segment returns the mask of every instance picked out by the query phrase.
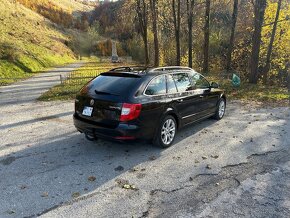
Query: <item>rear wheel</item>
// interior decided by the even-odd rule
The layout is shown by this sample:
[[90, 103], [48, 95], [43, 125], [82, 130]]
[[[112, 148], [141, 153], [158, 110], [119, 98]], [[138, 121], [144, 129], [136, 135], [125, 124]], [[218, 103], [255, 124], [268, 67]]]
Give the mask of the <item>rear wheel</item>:
[[226, 105], [225, 99], [223, 98], [221, 98], [218, 103], [217, 106], [216, 112], [214, 116], [214, 118], [218, 120], [222, 119], [225, 113]]
[[158, 129], [154, 139], [153, 141], [154, 145], [164, 148], [170, 147], [174, 141], [177, 130], [177, 126], [176, 121], [174, 117], [170, 115], [168, 115], [162, 120], [161, 124]]

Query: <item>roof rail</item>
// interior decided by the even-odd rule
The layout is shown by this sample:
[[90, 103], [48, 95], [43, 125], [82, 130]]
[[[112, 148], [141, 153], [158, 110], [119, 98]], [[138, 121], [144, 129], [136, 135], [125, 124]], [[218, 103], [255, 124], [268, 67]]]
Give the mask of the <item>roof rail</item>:
[[110, 72], [117, 71], [126, 71], [130, 72], [139, 71], [144, 71], [148, 69], [149, 68], [151, 67], [144, 66], [140, 66], [136, 65], [138, 66], [125, 66], [119, 67], [109, 70]]
[[192, 69], [188, 67], [178, 66], [169, 66], [167, 67], [162, 67], [154, 68], [150, 70], [149, 71], [149, 72], [164, 71], [169, 70], [167, 71], [172, 70], [185, 70], [192, 71]]
[[108, 71], [112, 72], [115, 71], [119, 71], [126, 70], [130, 72], [132, 69], [129, 67], [116, 67], [118, 68], [114, 68]]

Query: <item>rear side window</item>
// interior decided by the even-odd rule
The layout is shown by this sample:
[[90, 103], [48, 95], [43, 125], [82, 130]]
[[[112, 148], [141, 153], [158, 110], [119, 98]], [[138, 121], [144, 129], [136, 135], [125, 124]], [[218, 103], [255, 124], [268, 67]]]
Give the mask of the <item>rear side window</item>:
[[140, 79], [141, 78], [132, 77], [114, 76], [104, 75], [100, 75], [89, 83], [88, 85], [88, 89], [90, 92], [93, 91], [103, 92], [104, 93], [118, 95], [126, 95], [130, 90], [131, 92], [132, 88], [136, 86], [136, 81], [137, 83]]
[[163, 75], [161, 76], [159, 76], [153, 79], [149, 84], [145, 92], [146, 95], [155, 95], [166, 94], [166, 83], [165, 76]]
[[178, 90], [178, 92], [183, 92], [192, 90], [191, 81], [190, 83], [189, 77], [187, 73], [180, 73], [178, 74], [173, 74], [173, 77]]
[[172, 75], [167, 75], [167, 87], [168, 93], [176, 93], [177, 91], [177, 89], [173, 78]]

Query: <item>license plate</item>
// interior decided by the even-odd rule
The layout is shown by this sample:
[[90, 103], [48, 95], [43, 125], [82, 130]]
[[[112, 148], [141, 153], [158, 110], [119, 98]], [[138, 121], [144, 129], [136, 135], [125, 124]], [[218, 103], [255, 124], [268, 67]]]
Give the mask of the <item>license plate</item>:
[[89, 107], [85, 106], [82, 113], [84, 116], [92, 116], [93, 107]]

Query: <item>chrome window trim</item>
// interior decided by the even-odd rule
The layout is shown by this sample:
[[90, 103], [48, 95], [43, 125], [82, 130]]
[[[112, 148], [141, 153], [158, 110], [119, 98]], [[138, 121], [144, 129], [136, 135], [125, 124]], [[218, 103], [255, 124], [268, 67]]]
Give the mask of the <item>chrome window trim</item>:
[[[146, 86], [142, 94], [143, 95], [149, 97], [153, 97], [167, 95], [181, 94], [184, 93], [192, 92], [196, 90], [206, 90], [210, 89], [210, 86], [207, 88], [200, 88], [192, 90], [182, 92], [178, 92], [178, 90], [177, 85], [176, 87], [176, 83], [175, 85], [177, 90], [177, 92], [173, 93], [167, 93], [167, 76], [166, 79], [166, 93], [164, 94], [153, 95], [149, 95], [145, 94], [146, 91], [149, 85], [152, 81], [154, 79], [158, 77], [163, 76], [175, 74], [179, 74], [184, 73], [188, 74], [189, 79], [192, 84], [191, 76], [190, 78], [189, 72], [171, 72], [169, 73], [165, 73], [161, 75], [156, 76], [151, 79]], [[202, 76], [209, 84], [210, 85], [210, 84], [206, 78], [204, 76], [197, 72], [192, 69], [191, 68], [190, 72], [198, 74]]]
[[[207, 87], [209, 88], [197, 88], [200, 89], [206, 89], [210, 88], [210, 82], [201, 74], [195, 71], [193, 71], [194, 73], [199, 75], [204, 79], [206, 80], [209, 86]], [[190, 79], [192, 82], [191, 76]]]
[[166, 84], [165, 82], [166, 93], [164, 94], [152, 95], [148, 95], [145, 93], [148, 87], [153, 80], [159, 77], [164, 76], [165, 77], [165, 74], [161, 74], [163, 75], [159, 75], [152, 78], [148, 83], [145, 88], [143, 92], [143, 95], [148, 96], [152, 96], [150, 97], [155, 96], [167, 95], [167, 84], [166, 77], [165, 80]]

